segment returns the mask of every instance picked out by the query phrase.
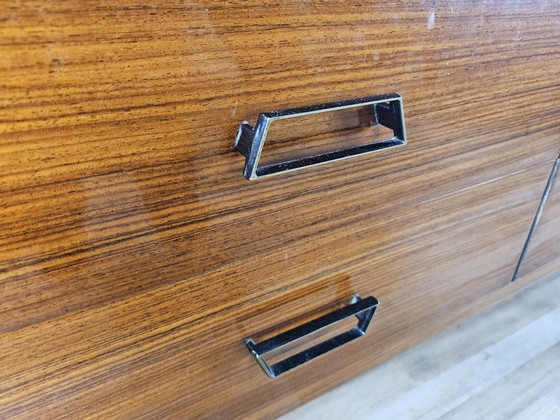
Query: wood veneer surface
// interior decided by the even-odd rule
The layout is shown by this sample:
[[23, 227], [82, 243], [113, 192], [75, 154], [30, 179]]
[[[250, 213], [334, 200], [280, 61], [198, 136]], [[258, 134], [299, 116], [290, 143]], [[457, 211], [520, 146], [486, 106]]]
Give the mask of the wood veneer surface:
[[[282, 412], [437, 332], [478, 308], [482, 297], [508, 285], [539, 199], [550, 165], [542, 166], [458, 193], [395, 210], [342, 236], [329, 235], [313, 245], [303, 244], [297, 247], [298, 254], [288, 261], [273, 253], [268, 259], [254, 258], [251, 267], [241, 262], [199, 277], [195, 282], [168, 285], [109, 304], [82, 310], [1, 335], [0, 352], [8, 361], [2, 371], [2, 414], [8, 417], [84, 417], [90, 415], [106, 417], [224, 417], [263, 416]], [[333, 353], [274, 380], [268, 379], [244, 346], [243, 339], [271, 329], [299, 322], [304, 318], [343, 304], [355, 293], [376, 295], [383, 303], [367, 336]], [[286, 276], [280, 285], [268, 281], [279, 270]], [[260, 263], [262, 276], [250, 277]], [[238, 279], [251, 278], [251, 288]]]
[[[293, 299], [291, 320], [328, 309], [377, 277], [399, 282], [405, 277], [435, 281], [422, 273], [415, 253], [405, 248], [409, 240], [439, 227], [442, 236], [451, 235], [454, 223], [484, 210], [471, 201], [414, 212], [459, 191], [494, 180], [508, 186], [498, 200], [480, 190], [490, 212], [520, 212], [495, 237], [496, 252], [471, 253], [470, 243], [429, 259], [434, 266], [461, 267], [467, 254], [496, 269], [473, 284], [475, 289], [501, 286], [517, 249], [517, 234], [522, 236], [550, 162], [557, 156], [560, 140], [558, 127], [559, 5], [543, 2], [442, 2], [437, 4], [320, 2], [123, 2], [85, 1], [12, 3], [0, 9], [0, 104], [0, 334], [3, 377], [0, 410], [13, 416], [160, 415], [175, 416], [232, 415], [283, 411], [367, 367], [341, 358], [338, 367], [345, 372], [324, 378], [299, 374], [269, 385], [248, 356], [239, 339], [276, 325], [274, 316], [256, 324], [252, 316]], [[408, 146], [251, 183], [242, 178], [243, 158], [233, 150], [234, 135], [241, 120], [254, 121], [259, 112], [395, 91], [403, 96], [409, 142]], [[434, 322], [387, 346], [370, 365], [405, 347], [442, 324]], [[370, 256], [381, 246], [394, 250], [395, 273]], [[263, 384], [274, 389], [274, 394], [248, 396]], [[362, 270], [350, 286], [345, 285], [347, 270]], [[315, 284], [332, 291], [318, 299]], [[526, 180], [518, 190], [505, 179]], [[235, 334], [231, 322], [246, 325]], [[474, 221], [466, 232], [481, 232]], [[225, 309], [230, 318], [214, 315]]]

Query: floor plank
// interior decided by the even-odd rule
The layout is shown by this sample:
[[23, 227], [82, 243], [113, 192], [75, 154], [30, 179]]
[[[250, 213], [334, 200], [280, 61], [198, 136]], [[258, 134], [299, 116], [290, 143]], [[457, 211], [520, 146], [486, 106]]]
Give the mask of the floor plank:
[[[466, 400], [466, 401], [442, 417], [446, 420], [459, 420], [468, 418], [505, 420], [516, 419], [528, 419], [535, 420], [551, 418], [554, 413], [559, 413], [559, 405], [560, 387], [558, 381], [560, 377], [560, 342], [527, 362], [499, 380], [482, 392]], [[541, 334], [547, 329], [543, 329]]]

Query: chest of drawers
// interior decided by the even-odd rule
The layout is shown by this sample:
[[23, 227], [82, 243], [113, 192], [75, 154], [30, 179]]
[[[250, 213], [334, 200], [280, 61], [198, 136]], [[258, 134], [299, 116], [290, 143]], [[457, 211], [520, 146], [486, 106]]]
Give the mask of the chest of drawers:
[[[264, 418], [283, 413], [512, 293], [560, 267], [558, 187], [550, 178], [560, 149], [559, 113], [560, 109], [560, 5], [544, 1], [496, 2], [318, 2], [118, 1], [17, 2], [0, 10], [1, 67], [0, 168], [0, 418]], [[254, 125], [259, 113], [390, 93], [401, 95], [408, 144], [251, 181], [243, 177], [244, 159], [234, 148], [237, 129], [244, 119]], [[270, 380], [245, 345], [247, 338], [260, 342], [346, 306], [356, 294], [375, 297], [381, 302], [365, 335]], [[281, 134], [296, 129], [288, 124]]]

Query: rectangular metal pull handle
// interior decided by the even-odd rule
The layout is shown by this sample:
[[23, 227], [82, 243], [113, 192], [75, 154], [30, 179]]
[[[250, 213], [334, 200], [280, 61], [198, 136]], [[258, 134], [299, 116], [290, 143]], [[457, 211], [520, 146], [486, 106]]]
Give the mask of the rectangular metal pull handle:
[[[262, 113], [258, 117], [257, 123], [254, 127], [245, 121], [240, 126], [236, 139], [235, 147], [245, 158], [244, 176], [250, 180], [300, 169], [306, 167], [344, 159], [349, 157], [373, 152], [406, 144], [406, 134], [401, 96], [395, 93], [344, 100], [316, 105]], [[366, 144], [335, 151], [323, 153], [260, 167], [259, 162], [270, 126], [276, 120], [295, 118], [314, 114], [367, 106], [373, 106], [373, 119], [372, 124], [378, 124], [389, 128], [394, 131], [391, 139], [379, 140]]]
[[[273, 337], [256, 344], [252, 339], [245, 340], [247, 347], [255, 357], [258, 363], [270, 378], [274, 378], [279, 375], [364, 335], [379, 304], [378, 299], [371, 297], [361, 299], [357, 294], [353, 299], [351, 304]], [[334, 337], [309, 348], [272, 365], [268, 365], [263, 355], [328, 326], [343, 320], [355, 315], [359, 320], [355, 327]]]

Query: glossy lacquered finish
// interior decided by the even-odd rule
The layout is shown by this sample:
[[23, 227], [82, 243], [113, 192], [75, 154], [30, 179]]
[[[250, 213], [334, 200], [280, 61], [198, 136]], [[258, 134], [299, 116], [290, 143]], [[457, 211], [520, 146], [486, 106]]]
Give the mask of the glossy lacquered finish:
[[[127, 297], [107, 305], [97, 305], [2, 335], [0, 351], [10, 362], [2, 370], [3, 415], [10, 417], [50, 417], [95, 415], [102, 417], [215, 417], [236, 418], [251, 415], [258, 417], [282, 412], [441, 330], [483, 306], [484, 298], [509, 285], [517, 259], [551, 167], [544, 166], [454, 194], [397, 209], [387, 209], [354, 224], [352, 229], [340, 229], [316, 235], [312, 245], [306, 240], [293, 244], [289, 250], [278, 250], [221, 268], [200, 277], [198, 282], [179, 282]], [[345, 304], [358, 289], [363, 295], [375, 295], [382, 304], [365, 336], [274, 379], [268, 379], [245, 346], [244, 339], [251, 336], [257, 343]], [[274, 273], [283, 273], [283, 282]]]
[[[515, 288], [508, 286], [560, 145], [558, 80], [560, 43], [560, 5], [546, 0], [513, 2], [316, 2], [116, 2], [71, 0], [63, 2], [18, 1], [0, 9], [0, 161], [0, 417], [17, 418], [105, 417], [172, 418], [265, 416], [283, 412], [429, 336]], [[385, 93], [396, 92], [403, 96], [408, 145], [251, 182], [241, 176], [244, 159], [233, 148], [238, 125], [265, 110], [285, 109]], [[377, 296], [382, 304], [366, 336], [271, 381], [262, 373], [243, 341], [250, 336], [260, 341], [346, 304], [354, 294]]]

